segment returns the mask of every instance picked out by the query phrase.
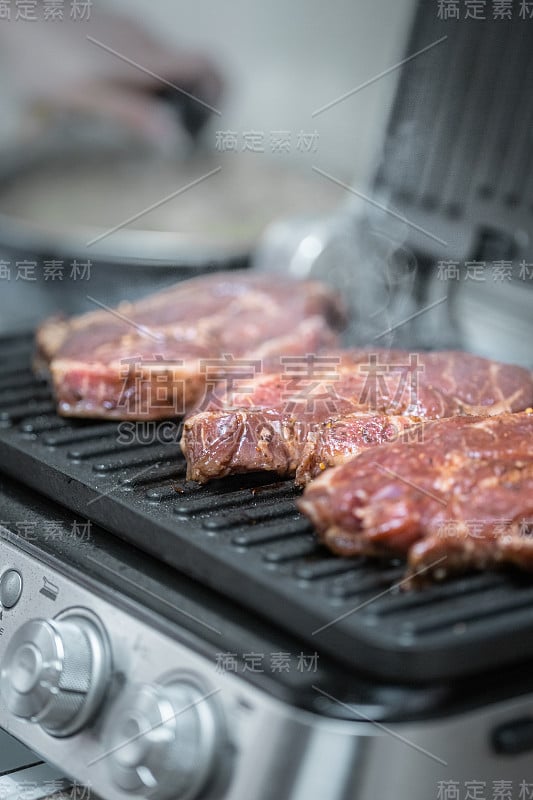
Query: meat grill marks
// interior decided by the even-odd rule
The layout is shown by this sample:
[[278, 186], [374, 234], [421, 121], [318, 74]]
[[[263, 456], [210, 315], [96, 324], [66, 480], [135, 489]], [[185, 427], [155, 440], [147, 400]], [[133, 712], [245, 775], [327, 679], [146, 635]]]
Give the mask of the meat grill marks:
[[326, 473], [309, 485], [297, 505], [311, 519], [323, 543], [340, 556], [401, 554], [407, 556], [409, 584], [416, 585], [431, 579], [442, 579], [451, 573], [473, 569], [485, 569], [503, 564], [512, 564], [526, 570], [533, 570], [533, 539], [528, 536], [533, 516], [533, 413], [527, 412], [486, 417], [460, 417], [424, 423], [422, 441], [403, 441], [375, 447], [346, 464]]
[[343, 305], [335, 293], [320, 283], [277, 278], [275, 282], [266, 277], [232, 272], [220, 273], [183, 282], [137, 303], [123, 303], [116, 309], [91, 312], [71, 319], [53, 318], [43, 324], [37, 334], [37, 368], [45, 364], [51, 376], [60, 414], [67, 416], [149, 420], [179, 416], [201, 399], [209, 379], [208, 361], [222, 357], [258, 361], [266, 370], [279, 361], [280, 355], [313, 352], [337, 344], [336, 332], [344, 323]]
[[[408, 428], [428, 419], [475, 413], [492, 414], [523, 409], [533, 405], [533, 381], [530, 373], [522, 368], [490, 361], [470, 354], [455, 352], [412, 354], [405, 351], [374, 351], [355, 349], [322, 356], [315, 360], [321, 369], [311, 379], [305, 371], [306, 360], [285, 359], [286, 371], [258, 376], [247, 391], [231, 390], [221, 381], [201, 409], [185, 421], [182, 447], [187, 459], [189, 479], [204, 482], [232, 474], [265, 470], [287, 477], [295, 475], [298, 484], [303, 485], [328, 467], [343, 463], [373, 445], [393, 441]], [[293, 371], [299, 362], [300, 373]]]

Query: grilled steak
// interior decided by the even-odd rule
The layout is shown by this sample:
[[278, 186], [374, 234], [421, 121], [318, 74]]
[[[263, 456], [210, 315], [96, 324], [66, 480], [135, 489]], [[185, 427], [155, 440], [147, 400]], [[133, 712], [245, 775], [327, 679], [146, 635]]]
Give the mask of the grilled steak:
[[472, 568], [481, 569], [508, 563], [533, 571], [533, 539], [528, 538], [529, 523], [533, 521], [533, 411], [487, 417], [460, 417], [424, 423], [420, 441], [398, 439], [396, 443], [377, 446], [322, 476], [309, 485], [298, 505], [312, 521], [322, 541], [333, 551], [341, 556], [407, 554], [409, 579], [412, 584], [421, 583], [431, 578], [440, 579], [451, 573]]
[[521, 368], [497, 363], [465, 353], [451, 352], [412, 354], [402, 351], [369, 351], [360, 349], [302, 358], [284, 358], [285, 371], [259, 376], [245, 391], [220, 381], [200, 411], [185, 421], [182, 448], [187, 458], [189, 479], [203, 482], [231, 474], [260, 470], [273, 471], [285, 477], [295, 475], [298, 484], [304, 484], [327, 467], [342, 463], [372, 445], [392, 440], [407, 427], [418, 424], [421, 420], [477, 413], [492, 414], [523, 409], [533, 404], [533, 382], [530, 372]]
[[267, 409], [263, 410], [240, 409], [232, 412], [205, 412], [195, 415], [185, 422], [182, 446], [187, 458], [188, 468], [187, 478], [201, 483], [233, 474], [260, 471], [271, 471], [283, 477], [296, 477], [297, 485], [304, 485], [327, 467], [342, 463], [367, 448], [383, 442], [394, 441], [406, 428], [419, 423], [420, 418], [354, 413], [335, 420], [328, 420], [310, 425], [290, 415]]
[[215, 274], [184, 282], [136, 303], [123, 303], [116, 309], [94, 311], [69, 320], [54, 318], [44, 323], [37, 333], [38, 361], [46, 364], [51, 375], [60, 413], [64, 415], [126, 419], [156, 419], [180, 415], [200, 400], [220, 366], [237, 360], [240, 365], [248, 361], [248, 370], [260, 365], [264, 371], [279, 361], [280, 355], [314, 352], [326, 346], [334, 346], [337, 340], [335, 332], [344, 322], [342, 304], [336, 294], [318, 282], [277, 279], [236, 272]]

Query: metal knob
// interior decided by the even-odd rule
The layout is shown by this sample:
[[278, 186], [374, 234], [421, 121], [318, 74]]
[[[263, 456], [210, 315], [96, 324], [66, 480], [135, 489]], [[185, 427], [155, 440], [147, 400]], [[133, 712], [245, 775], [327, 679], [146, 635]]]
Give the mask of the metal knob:
[[83, 726], [97, 709], [104, 695], [110, 675], [110, 663], [108, 646], [100, 629], [87, 618], [74, 615], [60, 620], [35, 619], [27, 622], [14, 634], [8, 646], [3, 660], [0, 677], [0, 691], [9, 711], [16, 716], [39, 724], [49, 733], [55, 736], [65, 736], [73, 734]]
[[217, 715], [211, 703], [197, 686], [181, 679], [168, 685], [144, 684], [134, 686], [125, 694], [114, 715], [107, 739], [107, 756], [114, 783], [125, 791], [145, 793], [156, 799], [193, 800], [203, 788], [213, 768], [217, 744]]

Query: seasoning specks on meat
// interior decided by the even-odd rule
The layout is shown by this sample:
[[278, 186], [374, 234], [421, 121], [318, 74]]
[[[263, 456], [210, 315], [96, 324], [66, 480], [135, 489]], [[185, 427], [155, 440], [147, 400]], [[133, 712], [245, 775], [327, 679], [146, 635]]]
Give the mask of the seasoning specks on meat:
[[[202, 482], [231, 474], [263, 470], [275, 472], [284, 477], [296, 476], [297, 483], [303, 485], [326, 468], [342, 463], [375, 444], [391, 441], [406, 428], [418, 425], [422, 420], [474, 413], [492, 414], [524, 409], [533, 403], [533, 380], [530, 372], [520, 367], [493, 362], [471, 354], [456, 352], [436, 352], [413, 354], [403, 351], [372, 351], [357, 349], [329, 353], [328, 357], [335, 366], [335, 373], [324, 380], [312, 380], [296, 385], [287, 371], [259, 375], [244, 392], [219, 384], [200, 411], [191, 415], [185, 422], [182, 447], [187, 459], [189, 478]], [[272, 435], [267, 442], [260, 433], [266, 425], [271, 427]]]
[[408, 576], [414, 584], [472, 568], [484, 569], [502, 564], [513, 564], [523, 569], [533, 570], [533, 539], [528, 536], [533, 518], [533, 413], [527, 412], [486, 417], [459, 417], [425, 423], [420, 441], [403, 441], [374, 448], [312, 482], [299, 502], [299, 507], [312, 521], [322, 541], [334, 552], [342, 556], [399, 554], [408, 556]]

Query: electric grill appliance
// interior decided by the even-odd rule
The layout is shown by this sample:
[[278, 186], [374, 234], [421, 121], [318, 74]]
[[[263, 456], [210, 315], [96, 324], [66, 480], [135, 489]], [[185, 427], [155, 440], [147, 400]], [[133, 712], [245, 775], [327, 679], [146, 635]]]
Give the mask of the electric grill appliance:
[[[315, 165], [324, 182], [336, 183], [342, 208], [328, 217], [280, 222], [269, 229], [256, 255], [257, 265], [274, 271], [288, 268], [296, 277], [326, 277], [340, 287], [355, 313], [350, 340], [366, 344], [371, 341], [394, 347], [457, 348], [531, 367], [531, 340], [533, 333], [533, 173], [531, 165], [533, 98], [529, 85], [533, 48], [533, 9], [527, 2], [441, 1], [419, 3], [372, 188], [350, 186]], [[370, 90], [363, 83], [353, 93]], [[338, 102], [352, 102], [349, 93]]]
[[[0, 341], [0, 725], [38, 755], [107, 800], [127, 797], [321, 800], [527, 797], [533, 795], [533, 618], [531, 577], [513, 572], [467, 575], [413, 594], [401, 592], [403, 566], [394, 560], [379, 563], [335, 558], [317, 546], [307, 522], [295, 511], [293, 484], [262, 476], [237, 478], [200, 487], [187, 484], [175, 423], [119, 428], [116, 423], [60, 420], [48, 388], [30, 372], [32, 336], [20, 334]], [[495, 196], [473, 192], [474, 200], [457, 209], [441, 202], [436, 180], [437, 204], [392, 189], [408, 179], [381, 167], [376, 186], [414, 222], [453, 244], [451, 257], [497, 258], [496, 253], [527, 254], [529, 223], [525, 204], [518, 215], [502, 213]], [[402, 129], [398, 122], [406, 110], [417, 114], [416, 85], [428, 87], [424, 102], [439, 103], [430, 61], [408, 63], [391, 121], [385, 166]], [[474, 60], [479, 87], [492, 50], [479, 32], [488, 28], [474, 20], [455, 29], [462, 43], [455, 55]], [[410, 241], [423, 274], [415, 294], [420, 305], [432, 298], [434, 259], [448, 257], [424, 238]], [[435, 8], [422, 4], [408, 51], [415, 52], [432, 37], [447, 35], [453, 45], [455, 31], [435, 19]], [[422, 314], [428, 342], [452, 327], [456, 297], [453, 291], [438, 320]], [[519, 31], [520, 44], [510, 61], [516, 71], [529, 52], [521, 39], [533, 28], [502, 20], [494, 39]], [[427, 116], [416, 138], [430, 164], [433, 156]], [[472, 54], [463, 38], [466, 29], [482, 47]], [[470, 180], [458, 167], [451, 174]], [[503, 355], [514, 361], [512, 346]]]
[[148, 422], [129, 443], [117, 424], [60, 420], [49, 392], [30, 372], [30, 336], [1, 340], [0, 470], [0, 601], [0, 718], [5, 729], [42, 757], [109, 800], [138, 795], [159, 798], [360, 798], [400, 796], [423, 800], [470, 781], [531, 784], [531, 750], [533, 746], [533, 616], [533, 586], [529, 577], [512, 573], [465, 576], [415, 594], [401, 594], [402, 564], [338, 559], [321, 550], [294, 506], [294, 485], [254, 475], [199, 488], [186, 483], [174, 427], [163, 427], [166, 444], [156, 442]]
[[[444, 330], [454, 328], [463, 349], [532, 367], [530, 341], [533, 334], [533, 175], [531, 163], [533, 100], [529, 87], [533, 49], [533, 13], [529, 3], [420, 3], [407, 53], [412, 54], [433, 43], [433, 48], [405, 64], [392, 109], [382, 160], [375, 178], [375, 196], [408, 221], [406, 238], [419, 263], [421, 308], [437, 302], [436, 310], [420, 316], [419, 338], [430, 346], [440, 346]], [[449, 300], [445, 305], [437, 305], [444, 296]]]

